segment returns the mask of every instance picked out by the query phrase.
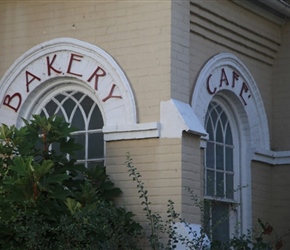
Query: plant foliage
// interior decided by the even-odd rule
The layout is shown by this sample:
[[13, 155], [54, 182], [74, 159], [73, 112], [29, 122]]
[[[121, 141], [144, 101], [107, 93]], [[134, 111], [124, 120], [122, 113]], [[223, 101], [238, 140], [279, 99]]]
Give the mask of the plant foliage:
[[0, 127], [0, 249], [27, 249], [31, 250], [66, 249], [137, 249], [136, 245], [137, 239], [141, 231], [141, 226], [133, 220], [133, 214], [120, 207], [115, 206], [111, 199], [121, 194], [121, 190], [115, 187], [108, 177], [104, 167], [95, 167], [89, 170], [77, 163], [74, 157], [74, 152], [80, 149], [81, 145], [76, 144], [70, 135], [74, 130], [62, 119], [55, 116], [48, 118], [35, 115], [31, 121], [24, 120], [25, 126], [19, 129], [14, 126], [8, 126], [4, 124]]
[[[128, 152], [126, 163], [129, 174], [137, 184], [138, 193], [150, 227], [150, 232], [148, 236], [149, 246], [154, 250], [164, 250], [177, 249], [177, 246], [183, 245], [182, 249], [195, 250], [275, 250], [279, 250], [283, 248], [283, 240], [275, 232], [273, 228], [269, 223], [264, 223], [260, 218], [258, 221], [261, 231], [257, 233], [253, 230], [248, 230], [248, 233], [241, 235], [237, 234], [232, 236], [230, 240], [226, 242], [216, 241], [210, 241], [203, 227], [202, 226], [198, 232], [193, 229], [190, 224], [183, 219], [175, 210], [174, 203], [172, 200], [168, 200], [167, 209], [167, 219], [164, 221], [160, 214], [155, 212], [151, 208], [151, 204], [148, 193], [141, 179], [141, 175], [133, 164], [132, 158]], [[200, 210], [203, 216], [205, 212], [206, 200], [203, 200], [198, 197], [191, 188], [186, 187], [187, 190], [195, 206], [197, 206]], [[177, 226], [178, 223], [182, 223], [187, 229], [187, 234], [182, 234], [178, 233]], [[274, 236], [274, 239], [270, 241], [266, 236]], [[202, 219], [201, 223], [202, 225], [206, 224]]]

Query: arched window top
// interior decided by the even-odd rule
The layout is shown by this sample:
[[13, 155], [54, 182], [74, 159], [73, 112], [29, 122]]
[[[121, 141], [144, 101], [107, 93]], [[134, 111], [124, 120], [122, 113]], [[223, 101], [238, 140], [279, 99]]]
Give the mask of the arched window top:
[[[78, 144], [84, 145], [82, 149], [76, 152], [76, 159], [87, 167], [93, 166], [97, 164], [102, 166], [104, 163], [104, 138], [102, 129], [104, 125], [102, 114], [97, 103], [88, 92], [82, 91], [81, 89], [71, 90], [68, 88], [60, 88], [52, 91], [41, 98], [40, 99], [36, 108], [30, 112], [33, 114], [39, 114], [48, 117], [55, 115], [61, 117], [72, 126], [76, 128], [76, 131], [72, 133], [72, 136]], [[54, 150], [58, 150], [56, 147]]]
[[268, 124], [267, 118], [262, 98], [257, 85], [253, 77], [245, 65], [235, 56], [229, 53], [220, 53], [211, 58], [205, 65], [199, 73], [192, 97], [191, 105], [197, 118], [204, 125], [207, 108], [215, 96], [220, 95], [229, 100], [243, 119], [241, 119], [241, 125], [248, 134], [248, 147], [269, 149], [270, 143]]
[[103, 125], [103, 121], [101, 113], [96, 103], [87, 95], [79, 91], [64, 91], [59, 93], [52, 97], [50, 101], [43, 107], [41, 109], [41, 114], [47, 117], [54, 115], [64, 117], [64, 119], [74, 127], [75, 127], [79, 130], [102, 129]]
[[220, 105], [215, 102], [211, 102], [209, 105], [208, 111], [206, 115], [205, 121], [207, 132], [209, 136], [209, 141], [215, 141], [229, 145], [233, 145], [232, 134], [231, 128], [227, 116], [224, 111], [220, 106]]

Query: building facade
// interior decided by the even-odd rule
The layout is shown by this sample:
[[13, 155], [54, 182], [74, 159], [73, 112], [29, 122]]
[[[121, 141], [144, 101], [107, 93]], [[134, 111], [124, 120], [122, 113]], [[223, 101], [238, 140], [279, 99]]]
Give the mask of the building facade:
[[[141, 223], [145, 220], [135, 184], [128, 175], [125, 163], [128, 151], [149, 192], [151, 201], [156, 212], [165, 213], [168, 199], [172, 200], [183, 217], [195, 224], [200, 224], [201, 216], [199, 209], [195, 207], [184, 187], [191, 187], [199, 198], [207, 200], [206, 213], [210, 219], [207, 225], [214, 225], [226, 210], [230, 215], [219, 227], [213, 238], [226, 239], [232, 235], [238, 224], [240, 233], [246, 233], [248, 229], [256, 226], [258, 218], [269, 222], [280, 236], [288, 231], [290, 222], [290, 195], [288, 191], [290, 187], [290, 115], [287, 110], [290, 100], [288, 92], [290, 72], [288, 62], [290, 58], [290, 7], [286, 1], [272, 1], [266, 5], [259, 1], [197, 1], [193, 0], [183, 1], [174, 0], [138, 1], [28, 1], [1, 1], [0, 6], [0, 78], [0, 123], [22, 127], [22, 118], [29, 119], [34, 113], [49, 116], [56, 114], [62, 116], [79, 130], [72, 136], [85, 145], [85, 150], [78, 153], [78, 159], [88, 166], [98, 163], [106, 165], [110, 177], [124, 192], [121, 203], [134, 212]], [[286, 245], [290, 238], [284, 237]]]

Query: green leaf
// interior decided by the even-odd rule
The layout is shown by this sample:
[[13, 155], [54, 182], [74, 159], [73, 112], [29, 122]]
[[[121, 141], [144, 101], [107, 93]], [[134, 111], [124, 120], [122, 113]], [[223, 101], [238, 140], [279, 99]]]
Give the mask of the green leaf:
[[15, 156], [13, 160], [14, 165], [12, 165], [11, 164], [10, 169], [16, 172], [20, 176], [32, 176], [32, 174], [34, 170], [31, 164], [32, 164], [32, 157], [24, 158], [19, 156]]
[[58, 186], [54, 186], [50, 188], [51, 192], [52, 192], [51, 197], [52, 198], [61, 200], [65, 200], [68, 197], [72, 196], [72, 195], [71, 191], [61, 186], [57, 185]]
[[55, 183], [62, 184], [64, 180], [70, 179], [71, 177], [67, 174], [59, 174], [55, 175], [51, 174], [52, 175], [48, 175], [46, 178], [46, 182], [49, 183]]
[[34, 165], [34, 170], [35, 174], [34, 172], [36, 178], [39, 179], [50, 172], [54, 164], [51, 160], [44, 160], [41, 165], [39, 163], [35, 162]]
[[65, 202], [66, 205], [71, 213], [71, 214], [75, 214], [78, 210], [79, 211], [82, 206], [81, 203], [80, 203], [74, 199], [70, 198], [67, 198]]

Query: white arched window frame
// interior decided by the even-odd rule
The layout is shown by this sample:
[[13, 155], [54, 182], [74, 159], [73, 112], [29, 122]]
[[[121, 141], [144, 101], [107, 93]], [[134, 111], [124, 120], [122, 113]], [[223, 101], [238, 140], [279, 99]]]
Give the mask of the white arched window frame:
[[98, 104], [99, 101], [90, 89], [85, 87], [80, 81], [68, 78], [63, 78], [48, 82], [34, 92], [39, 97], [35, 101], [35, 105], [29, 107], [32, 107], [27, 110], [25, 115], [26, 119], [30, 119], [33, 114], [39, 114], [48, 117], [55, 115], [63, 117], [66, 122], [67, 122], [77, 129], [72, 135], [76, 142], [83, 145], [83, 149], [76, 152], [76, 157], [79, 163], [83, 163], [87, 168], [96, 165], [104, 165], [105, 153], [105, 145], [103, 133], [104, 120], [102, 113], [103, 113]]
[[[259, 89], [252, 75], [245, 65], [235, 55], [228, 53], [220, 53], [211, 58], [204, 66], [199, 73], [197, 79], [192, 97], [191, 105], [193, 112], [200, 124], [204, 125], [207, 109], [210, 102], [216, 98], [220, 98], [225, 101], [234, 112], [240, 136], [240, 163], [241, 167], [240, 176], [240, 182], [243, 188], [241, 190], [241, 201], [240, 205], [241, 211], [240, 216], [241, 218], [240, 223], [241, 233], [247, 234], [247, 230], [252, 228], [252, 222], [251, 165], [255, 151], [258, 149], [268, 150], [270, 144], [268, 124], [267, 118], [262, 98], [260, 94]], [[239, 75], [239, 79], [235, 86], [223, 84], [220, 87], [221, 73], [223, 68], [229, 77], [233, 77], [233, 70]], [[248, 93], [246, 105], [241, 98], [241, 88], [243, 82], [247, 83]], [[216, 91], [209, 93], [207, 86], [209, 80], [212, 87], [216, 87]], [[201, 147], [204, 148], [206, 138], [202, 138]], [[233, 80], [229, 78], [230, 84]]]
[[204, 221], [206, 230], [213, 240], [218, 240], [225, 241], [235, 234], [241, 225], [242, 221], [241, 215], [242, 211], [240, 204], [242, 200], [241, 195], [241, 175], [242, 177], [240, 156], [241, 154], [241, 143], [239, 129], [236, 116], [226, 100], [217, 96], [210, 102], [205, 120], [205, 128], [208, 134], [205, 151], [204, 188], [205, 208]]

